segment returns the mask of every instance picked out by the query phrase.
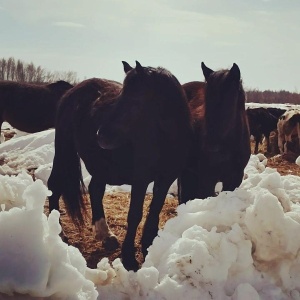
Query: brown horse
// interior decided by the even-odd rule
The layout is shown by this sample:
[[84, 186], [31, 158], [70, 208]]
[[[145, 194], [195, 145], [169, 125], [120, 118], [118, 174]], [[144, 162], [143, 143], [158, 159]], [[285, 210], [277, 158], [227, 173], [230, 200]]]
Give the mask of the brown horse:
[[30, 133], [41, 131], [54, 127], [56, 108], [59, 100], [63, 94], [74, 86], [64, 81], [58, 81], [54, 83], [40, 85], [36, 84], [24, 83], [9, 81], [0, 81], [0, 129], [3, 122], [6, 121], [16, 129]]
[[244, 174], [244, 169], [250, 157], [250, 141], [248, 124], [245, 109], [245, 94], [240, 77], [240, 70], [236, 64], [229, 70], [222, 70], [215, 72], [208, 68], [202, 62], [202, 68], [206, 82], [191, 82], [183, 85], [187, 95], [192, 116], [194, 131], [194, 140], [188, 163], [186, 167], [179, 177], [178, 181], [179, 191], [179, 200], [181, 204], [195, 198], [204, 198], [215, 195], [215, 185], [220, 181], [223, 185], [223, 190], [227, 191], [231, 191], [240, 185]]
[[59, 197], [62, 195], [69, 213], [75, 222], [81, 223], [85, 211], [83, 198], [84, 188], [80, 166], [80, 158], [84, 161], [86, 168], [92, 177], [88, 188], [92, 210], [92, 222], [95, 228], [96, 238], [103, 241], [103, 246], [113, 250], [119, 245], [115, 235], [111, 232], [106, 222], [102, 200], [106, 184], [116, 185], [127, 184], [132, 185], [130, 206], [127, 219], [128, 225], [126, 236], [122, 246], [121, 254], [123, 263], [126, 268], [135, 270], [139, 267], [135, 257], [134, 242], [137, 228], [142, 218], [144, 198], [148, 184], [154, 180], [153, 197], [143, 232], [141, 243], [144, 257], [158, 231], [159, 215], [164, 203], [169, 187], [178, 176], [187, 159], [192, 133], [189, 111], [186, 98], [182, 87], [175, 77], [169, 72], [162, 68], [142, 67], [137, 61], [134, 69], [128, 63], [123, 62], [126, 75], [123, 86], [117, 82], [101, 79], [90, 79], [82, 82], [66, 93], [59, 106], [56, 125], [55, 148], [55, 154], [52, 172], [48, 181], [48, 187], [53, 193], [49, 200], [50, 210], [59, 208]]

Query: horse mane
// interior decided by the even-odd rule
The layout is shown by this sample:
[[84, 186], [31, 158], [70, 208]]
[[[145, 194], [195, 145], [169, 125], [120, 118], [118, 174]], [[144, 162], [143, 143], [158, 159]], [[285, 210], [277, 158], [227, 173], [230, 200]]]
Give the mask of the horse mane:
[[[165, 111], [166, 109], [171, 116], [173, 112], [177, 113], [180, 112], [178, 117], [181, 118], [187, 115], [190, 119], [191, 114], [188, 105], [188, 101], [184, 90], [182, 86], [178, 80], [171, 72], [164, 68], [160, 67], [155, 69], [150, 67], [150, 71], [154, 77], [159, 83], [158, 87], [165, 95], [164, 101], [165, 107]], [[175, 107], [178, 105], [179, 109]], [[175, 85], [176, 89], [173, 89]], [[184, 99], [184, 101], [181, 100]]]
[[[220, 69], [220, 70], [213, 72], [209, 77], [209, 82], [213, 84], [209, 85], [210, 89], [206, 89], [206, 93], [205, 97], [207, 100], [207, 98], [210, 94], [212, 90], [215, 90], [215, 87], [218, 86], [225, 85], [228, 77], [227, 76], [230, 70], [228, 69]], [[245, 109], [246, 95], [246, 94], [243, 87], [243, 83], [242, 79], [239, 80], [238, 95], [238, 100], [239, 98], [238, 104], [238, 108], [241, 109]]]
[[[160, 103], [164, 105], [163, 110], [168, 110], [170, 115], [172, 114], [171, 111], [180, 111], [175, 106], [177, 103], [185, 112], [178, 117], [185, 116], [187, 113], [190, 117], [190, 114], [187, 103], [187, 98], [183, 89], [180, 83], [176, 77], [172, 73], [166, 69], [162, 67], [156, 67], [158, 68], [150, 67], [143, 67], [142, 73], [140, 74], [141, 78], [145, 75], [148, 81], [153, 83], [153, 88], [158, 89], [163, 96], [159, 99]], [[132, 77], [138, 74], [135, 68], [132, 71], [127, 73], [127, 75], [124, 80], [124, 86], [127, 82]], [[181, 101], [184, 97], [185, 102]], [[162, 110], [162, 116], [164, 113]]]

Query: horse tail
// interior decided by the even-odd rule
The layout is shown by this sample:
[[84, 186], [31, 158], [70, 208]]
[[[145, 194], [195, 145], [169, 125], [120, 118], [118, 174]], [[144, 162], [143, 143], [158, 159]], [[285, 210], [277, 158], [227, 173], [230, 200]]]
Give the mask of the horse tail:
[[67, 211], [71, 218], [73, 222], [77, 225], [82, 225], [86, 216], [86, 200], [87, 190], [83, 181], [81, 166], [80, 158], [76, 150], [74, 143], [70, 146], [66, 154], [65, 159], [66, 181], [63, 190], [62, 195]]
[[[50, 189], [49, 183], [55, 190], [55, 185], [58, 192], [57, 194], [61, 195], [65, 205], [68, 214], [71, 218], [74, 224], [78, 227], [83, 224], [86, 217], [86, 200], [87, 190], [84, 184], [83, 180], [80, 160], [72, 133], [62, 134], [59, 129], [63, 131], [66, 129], [58, 128], [56, 130], [55, 145], [55, 154], [52, 172], [48, 182], [48, 186]], [[55, 193], [52, 191], [54, 196]]]

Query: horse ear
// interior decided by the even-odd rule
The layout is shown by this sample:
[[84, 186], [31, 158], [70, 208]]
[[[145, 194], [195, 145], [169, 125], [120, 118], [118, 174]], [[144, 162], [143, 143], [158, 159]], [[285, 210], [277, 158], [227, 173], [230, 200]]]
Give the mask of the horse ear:
[[131, 70], [133, 69], [126, 61], [122, 61], [125, 74], [126, 73], [127, 73]]
[[144, 70], [141, 64], [137, 61], [136, 60], [136, 65], [135, 70], [136, 68], [137, 73], [142, 73]]
[[207, 81], [209, 77], [214, 71], [207, 67], [206, 66], [203, 61], [201, 64], [201, 67], [205, 78], [206, 80]]
[[240, 70], [237, 64], [233, 63], [233, 65], [229, 72], [229, 76], [234, 80], [238, 82], [239, 82], [241, 77]]

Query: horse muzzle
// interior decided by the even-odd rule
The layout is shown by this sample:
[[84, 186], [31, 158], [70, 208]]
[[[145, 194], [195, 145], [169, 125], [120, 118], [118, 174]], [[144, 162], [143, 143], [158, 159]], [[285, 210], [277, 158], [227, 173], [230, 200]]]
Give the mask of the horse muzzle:
[[117, 147], [113, 141], [113, 139], [105, 134], [101, 128], [99, 128], [97, 132], [97, 142], [100, 147], [105, 150], [111, 150], [117, 148]]

